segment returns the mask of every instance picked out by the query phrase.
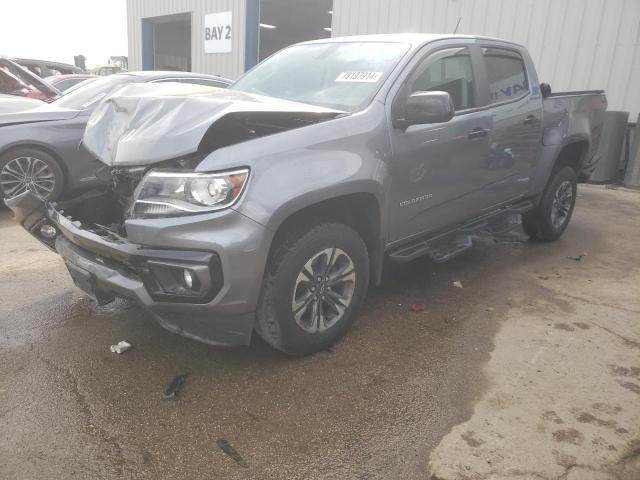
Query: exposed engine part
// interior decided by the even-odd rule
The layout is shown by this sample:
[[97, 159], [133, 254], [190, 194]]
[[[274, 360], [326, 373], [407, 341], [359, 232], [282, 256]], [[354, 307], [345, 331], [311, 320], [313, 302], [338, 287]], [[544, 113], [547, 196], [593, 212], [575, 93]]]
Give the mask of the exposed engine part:
[[127, 237], [124, 224], [133, 203], [136, 188], [146, 173], [153, 168], [158, 168], [176, 171], [193, 171], [199, 162], [204, 158], [205, 154], [193, 154], [156, 164], [152, 166], [134, 167], [102, 168], [98, 173], [99, 177], [103, 179], [106, 187], [102, 190], [94, 189], [74, 198], [56, 202], [57, 208], [62, 209], [67, 217], [78, 222], [98, 235], [109, 236], [114, 242]]

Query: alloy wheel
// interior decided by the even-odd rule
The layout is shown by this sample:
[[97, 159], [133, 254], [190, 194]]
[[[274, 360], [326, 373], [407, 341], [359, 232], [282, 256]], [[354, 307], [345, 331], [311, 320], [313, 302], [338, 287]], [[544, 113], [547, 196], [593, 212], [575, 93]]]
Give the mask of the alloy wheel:
[[558, 186], [553, 199], [551, 211], [551, 223], [555, 229], [559, 229], [568, 219], [571, 208], [573, 196], [573, 187], [571, 181], [565, 180]]
[[55, 185], [55, 175], [47, 163], [35, 157], [27, 156], [15, 158], [6, 163], [0, 173], [0, 184], [5, 196], [9, 198], [17, 196], [29, 190], [40, 198], [45, 199], [54, 191]]
[[338, 248], [329, 248], [319, 252], [311, 257], [304, 265], [295, 282], [291, 306], [294, 318], [299, 327], [309, 333], [319, 333], [327, 330], [340, 321], [352, 301], [355, 289], [356, 275], [354, 262], [346, 252]]

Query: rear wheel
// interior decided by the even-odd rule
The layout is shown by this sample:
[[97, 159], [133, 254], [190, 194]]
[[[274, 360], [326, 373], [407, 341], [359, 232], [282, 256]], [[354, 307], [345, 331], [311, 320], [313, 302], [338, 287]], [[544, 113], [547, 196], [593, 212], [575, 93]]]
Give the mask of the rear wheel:
[[549, 182], [537, 207], [523, 215], [523, 229], [531, 237], [543, 241], [553, 241], [560, 238], [570, 221], [575, 206], [577, 189], [575, 171], [570, 167], [564, 167], [555, 172]]
[[26, 147], [9, 151], [0, 157], [0, 190], [4, 198], [12, 198], [29, 190], [37, 196], [46, 200], [54, 200], [61, 194], [63, 187], [63, 172], [55, 159], [50, 155], [42, 150]]
[[263, 284], [263, 288], [257, 315], [256, 331], [267, 343], [290, 355], [306, 355], [328, 348], [346, 332], [365, 296], [368, 287], [369, 271], [368, 253], [364, 241], [351, 227], [342, 224], [326, 223], [290, 235], [275, 251], [271, 258]]

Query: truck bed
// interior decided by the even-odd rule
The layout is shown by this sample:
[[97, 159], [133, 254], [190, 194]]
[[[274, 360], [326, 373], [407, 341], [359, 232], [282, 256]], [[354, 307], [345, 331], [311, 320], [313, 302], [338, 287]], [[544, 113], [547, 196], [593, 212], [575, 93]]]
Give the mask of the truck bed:
[[600, 142], [607, 105], [605, 94], [603, 90], [593, 90], [591, 91], [574, 91], [553, 93], [543, 100], [543, 141], [544, 145], [555, 145], [576, 138], [582, 138], [590, 144], [579, 180], [584, 181], [589, 177], [595, 168], [599, 159], [596, 155]]

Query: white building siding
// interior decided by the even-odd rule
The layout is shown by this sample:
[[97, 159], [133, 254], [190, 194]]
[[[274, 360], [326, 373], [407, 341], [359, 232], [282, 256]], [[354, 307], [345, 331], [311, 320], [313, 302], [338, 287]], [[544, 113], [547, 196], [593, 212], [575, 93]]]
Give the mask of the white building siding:
[[640, 111], [640, 0], [334, 0], [332, 36], [381, 33], [415, 32], [432, 33], [453, 33], [459, 19], [458, 33], [492, 36], [514, 41], [527, 46], [537, 67], [540, 80], [550, 83], [554, 91], [606, 89], [610, 110], [630, 110], [633, 122]]
[[[142, 70], [142, 59], [141, 20], [145, 18], [182, 13], [191, 13], [191, 49], [192, 71], [200, 73], [215, 74], [234, 79], [241, 75], [244, 71], [245, 47], [245, 28], [246, 6], [245, 0], [127, 0], [129, 63], [129, 70]], [[204, 15], [216, 12], [232, 11], [232, 53], [205, 54], [204, 49]]]

